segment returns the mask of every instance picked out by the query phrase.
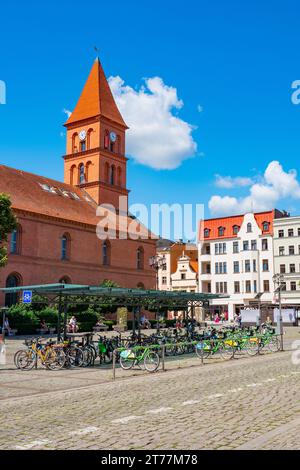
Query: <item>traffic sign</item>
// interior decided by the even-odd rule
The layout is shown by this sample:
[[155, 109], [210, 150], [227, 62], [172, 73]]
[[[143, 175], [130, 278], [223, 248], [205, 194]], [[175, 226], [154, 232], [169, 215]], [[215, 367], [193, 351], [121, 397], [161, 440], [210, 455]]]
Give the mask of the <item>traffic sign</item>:
[[30, 304], [32, 301], [32, 291], [23, 291], [22, 300], [22, 302], [26, 304]]

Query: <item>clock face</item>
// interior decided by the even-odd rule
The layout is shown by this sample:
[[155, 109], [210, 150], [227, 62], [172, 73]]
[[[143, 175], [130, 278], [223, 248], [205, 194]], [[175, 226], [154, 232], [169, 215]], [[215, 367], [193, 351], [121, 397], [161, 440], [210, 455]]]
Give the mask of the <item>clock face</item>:
[[83, 130], [81, 132], [80, 130], [79, 137], [79, 138], [81, 141], [85, 140], [86, 136], [86, 132], [87, 131]]
[[117, 137], [115, 132], [110, 132], [110, 138], [111, 142], [116, 142]]

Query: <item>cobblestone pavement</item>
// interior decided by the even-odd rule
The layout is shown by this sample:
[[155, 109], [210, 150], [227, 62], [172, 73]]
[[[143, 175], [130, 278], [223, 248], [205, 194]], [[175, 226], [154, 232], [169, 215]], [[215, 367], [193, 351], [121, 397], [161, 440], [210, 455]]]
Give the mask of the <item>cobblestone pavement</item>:
[[151, 450], [184, 449], [292, 449], [299, 448], [300, 414], [299, 390], [300, 380], [300, 365], [293, 365], [290, 350], [282, 353], [268, 354], [252, 358], [241, 358], [225, 362], [208, 363], [203, 366], [194, 358], [168, 363], [168, 371], [154, 374], [118, 372], [118, 380], [111, 382], [111, 370], [93, 370], [81, 369], [55, 372], [40, 370], [29, 372], [10, 370], [0, 371], [0, 383], [2, 394], [0, 405], [1, 424], [0, 433], [0, 449], [147, 449]]

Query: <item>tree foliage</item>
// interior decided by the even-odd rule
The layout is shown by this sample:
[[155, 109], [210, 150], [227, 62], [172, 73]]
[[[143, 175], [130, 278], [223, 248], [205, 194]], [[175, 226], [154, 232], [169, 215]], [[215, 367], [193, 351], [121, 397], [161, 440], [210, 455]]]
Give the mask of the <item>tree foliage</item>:
[[8, 234], [12, 232], [13, 230], [17, 228], [17, 220], [13, 212], [10, 199], [8, 195], [0, 193], [0, 267], [5, 266], [7, 262], [7, 248], [5, 245], [8, 239]]

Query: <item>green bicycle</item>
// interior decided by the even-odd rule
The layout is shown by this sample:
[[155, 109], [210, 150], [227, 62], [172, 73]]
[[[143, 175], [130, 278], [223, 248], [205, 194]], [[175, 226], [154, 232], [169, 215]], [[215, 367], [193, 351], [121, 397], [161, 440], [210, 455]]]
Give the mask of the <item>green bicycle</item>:
[[266, 332], [266, 333], [260, 336], [259, 337], [259, 349], [264, 351], [271, 352], [276, 352], [280, 350], [280, 341], [278, 335], [276, 335], [272, 333]]
[[136, 347], [131, 349], [125, 349], [120, 352], [120, 357], [119, 362], [122, 369], [126, 370], [130, 370], [136, 365], [140, 366], [142, 362], [145, 368], [149, 372], [154, 372], [158, 369], [160, 362], [160, 358], [157, 352], [152, 349], [145, 347], [146, 348]]
[[197, 343], [195, 347], [196, 355], [200, 358], [207, 358], [211, 356], [219, 354], [220, 357], [225, 360], [228, 360], [232, 358], [234, 354], [234, 346], [223, 340], [213, 339], [206, 339]]

